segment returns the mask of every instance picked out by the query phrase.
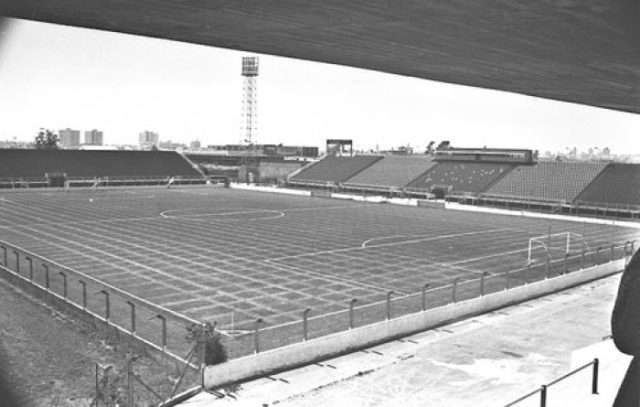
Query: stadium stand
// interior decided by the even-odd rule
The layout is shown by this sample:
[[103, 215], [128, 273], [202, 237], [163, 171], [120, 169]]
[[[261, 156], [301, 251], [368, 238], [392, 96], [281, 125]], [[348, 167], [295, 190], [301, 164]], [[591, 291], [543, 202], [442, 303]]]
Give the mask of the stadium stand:
[[372, 165], [383, 158], [383, 156], [363, 155], [351, 157], [343, 157], [329, 156], [306, 168], [302, 171], [290, 178], [288, 182], [297, 183], [312, 183], [321, 184], [332, 183], [336, 184], [344, 182]]
[[466, 162], [441, 162], [430, 169], [407, 185], [407, 189], [416, 190], [430, 190], [436, 187], [443, 187], [451, 190], [449, 192], [463, 192], [478, 193], [483, 191], [512, 170], [514, 166], [507, 164]]
[[365, 187], [400, 188], [405, 186], [414, 179], [435, 165], [436, 163], [431, 156], [421, 155], [414, 155], [398, 156], [388, 155], [349, 179], [344, 184], [348, 187]]
[[41, 150], [26, 150], [0, 149], [0, 179], [44, 179], [46, 174], [64, 174], [71, 179], [96, 177], [140, 178], [141, 177], [156, 178], [174, 176], [196, 178], [203, 177], [186, 158], [173, 151], [125, 151]]
[[636, 164], [632, 164], [612, 163], [607, 166], [576, 198], [576, 202], [611, 205], [634, 206], [640, 206], [640, 165]]
[[485, 191], [487, 195], [518, 198], [529, 198], [550, 201], [573, 201], [590, 182], [603, 171], [607, 164], [603, 163], [579, 162], [546, 162], [542, 161], [532, 166], [519, 166], [497, 182]]

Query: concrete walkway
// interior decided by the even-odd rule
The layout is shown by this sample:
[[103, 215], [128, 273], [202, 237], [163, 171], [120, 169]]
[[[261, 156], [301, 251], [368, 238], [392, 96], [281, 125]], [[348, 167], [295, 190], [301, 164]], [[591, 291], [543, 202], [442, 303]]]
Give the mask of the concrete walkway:
[[[618, 352], [607, 338], [610, 332], [609, 319], [619, 279], [618, 275], [559, 293], [420, 334], [320, 363], [244, 384], [234, 399], [227, 397], [221, 399], [203, 393], [183, 404], [188, 407], [228, 404], [239, 406], [328, 406], [499, 406], [504, 405], [598, 356], [601, 360], [600, 395], [591, 396], [591, 370], [586, 370], [561, 383], [548, 388], [548, 406], [572, 405], [609, 406], [612, 401], [629, 359]], [[539, 405], [539, 397], [535, 396], [518, 406]]]

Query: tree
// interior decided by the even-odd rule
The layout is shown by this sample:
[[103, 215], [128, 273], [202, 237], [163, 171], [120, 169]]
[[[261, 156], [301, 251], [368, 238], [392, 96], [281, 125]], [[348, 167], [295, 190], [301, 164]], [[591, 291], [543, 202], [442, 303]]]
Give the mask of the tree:
[[42, 149], [49, 150], [58, 149], [59, 138], [52, 130], [40, 128], [39, 134], [35, 138], [35, 145], [37, 149]]
[[204, 361], [206, 365], [213, 365], [226, 362], [228, 358], [227, 352], [221, 340], [221, 335], [215, 328], [215, 324], [207, 323], [201, 326], [194, 324], [187, 327], [187, 332], [186, 337], [187, 341], [191, 343], [195, 342], [200, 344], [204, 341], [205, 347]]
[[427, 146], [426, 149], [425, 153], [428, 154], [433, 154], [434, 150], [433, 145], [434, 147], [435, 141], [430, 141]]
[[440, 142], [436, 149], [437, 150], [446, 150], [450, 148], [450, 143], [448, 140], [444, 140]]

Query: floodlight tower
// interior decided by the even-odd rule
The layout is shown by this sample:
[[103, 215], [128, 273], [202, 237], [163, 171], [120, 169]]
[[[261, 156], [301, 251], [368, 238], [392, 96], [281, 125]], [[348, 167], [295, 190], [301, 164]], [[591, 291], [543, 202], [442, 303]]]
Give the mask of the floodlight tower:
[[256, 143], [257, 123], [257, 87], [258, 65], [258, 57], [242, 57], [242, 76], [244, 76], [242, 110], [242, 119], [241, 126], [242, 140], [246, 145], [250, 146]]

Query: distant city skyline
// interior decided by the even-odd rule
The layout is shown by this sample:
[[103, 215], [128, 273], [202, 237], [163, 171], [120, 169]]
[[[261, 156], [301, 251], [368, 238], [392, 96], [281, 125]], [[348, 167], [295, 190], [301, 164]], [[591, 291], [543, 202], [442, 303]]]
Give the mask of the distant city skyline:
[[241, 56], [260, 55], [260, 74], [257, 99], [259, 116], [256, 142], [262, 144], [305, 145], [323, 147], [326, 138], [348, 138], [354, 140], [354, 148], [362, 150], [379, 148], [385, 150], [409, 144], [417, 151], [423, 150], [429, 141], [449, 140], [456, 147], [481, 147], [528, 148], [545, 152], [611, 148], [613, 154], [640, 154], [640, 115], [497, 91], [467, 87], [358, 69], [121, 34], [10, 19], [3, 27], [0, 50], [0, 140], [31, 141], [41, 127], [52, 129], [102, 129], [105, 144], [139, 145], [138, 135], [147, 129], [159, 135], [160, 140], [188, 144], [197, 139], [203, 145], [238, 144], [242, 139], [241, 107], [242, 95]]

